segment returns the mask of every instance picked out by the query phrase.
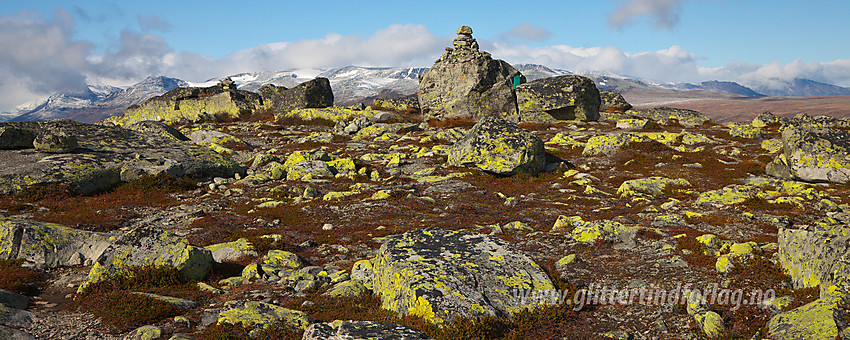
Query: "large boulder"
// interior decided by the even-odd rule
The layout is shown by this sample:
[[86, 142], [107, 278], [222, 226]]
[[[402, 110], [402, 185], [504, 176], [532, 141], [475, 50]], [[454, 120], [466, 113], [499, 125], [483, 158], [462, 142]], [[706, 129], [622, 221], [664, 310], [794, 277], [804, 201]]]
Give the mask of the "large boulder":
[[847, 326], [846, 316], [850, 311], [846, 310], [846, 299], [840, 296], [822, 298], [793, 310], [776, 315], [770, 319], [767, 325], [767, 337], [774, 340], [809, 339], [837, 339], [842, 338], [843, 331]]
[[175, 267], [185, 279], [200, 281], [208, 274], [213, 262], [213, 257], [211, 251], [202, 247], [189, 244], [186, 239], [171, 232], [150, 226], [140, 226], [114, 240], [102, 253], [90, 271], [86, 280], [78, 289], [81, 293], [88, 285], [101, 281], [110, 275], [127, 275], [129, 266], [140, 266], [151, 265]]
[[435, 323], [449, 322], [458, 317], [508, 316], [527, 307], [528, 301], [515, 298], [519, 294], [554, 290], [554, 286], [544, 271], [527, 255], [515, 249], [508, 243], [496, 237], [468, 232], [453, 231], [437, 228], [411, 230], [401, 235], [393, 236], [381, 247], [373, 261], [373, 290], [380, 295], [383, 307], [403, 315], [411, 314]]
[[791, 229], [783, 228], [779, 230], [778, 241], [778, 260], [783, 269], [790, 275], [795, 287], [820, 287], [822, 297], [827, 296], [829, 292], [845, 285], [850, 277], [850, 235], [850, 227], [837, 225], [830, 227], [825, 226], [811, 227], [804, 229]]
[[282, 86], [279, 87], [272, 84], [267, 84], [261, 87], [258, 91], [262, 97], [264, 104], [273, 108], [276, 113], [281, 113], [285, 114], [297, 109], [310, 108], [325, 108], [333, 105], [334, 97], [329, 80], [326, 78], [319, 77], [314, 79], [300, 84], [290, 89]]
[[212, 120], [220, 118], [235, 119], [250, 113], [264, 105], [260, 94], [236, 89], [235, 84], [228, 78], [211, 87], [178, 87], [160, 96], [153, 97], [140, 105], [134, 105], [128, 108], [120, 115], [107, 118], [103, 122], [122, 126], [149, 120], [171, 123], [183, 121], [196, 122]]
[[36, 137], [36, 133], [32, 130], [20, 128], [13, 126], [2, 126], [0, 129], [0, 150], [21, 149], [34, 148], [33, 142]]
[[312, 323], [305, 331], [302, 340], [344, 340], [348, 339], [405, 340], [417, 340], [432, 339], [428, 335], [416, 329], [402, 325], [382, 323], [366, 321], [348, 321], [337, 320], [327, 323]]
[[850, 130], [819, 127], [787, 128], [782, 134], [783, 149], [776, 159], [766, 167], [766, 174], [781, 178], [791, 178], [803, 181], [845, 183], [850, 182]]
[[595, 121], [599, 119], [600, 101], [600, 93], [591, 79], [575, 75], [564, 75], [536, 80], [520, 85], [516, 88], [517, 104], [521, 121], [583, 120], [590, 121]]
[[633, 106], [627, 102], [623, 96], [619, 93], [610, 91], [599, 91], [601, 101], [599, 109], [600, 112], [617, 113], [624, 113], [632, 108]]
[[196, 176], [219, 177], [231, 177], [236, 173], [245, 171], [241, 165], [204, 147], [165, 136], [157, 132], [139, 132], [119, 127], [78, 123], [68, 120], [48, 120], [39, 122], [0, 123], [0, 128], [9, 127], [20, 130], [28, 130], [38, 133], [42, 131], [61, 131], [76, 137], [78, 146], [73, 153], [51, 154], [36, 152], [32, 149], [12, 150], [0, 150], [0, 194], [14, 193], [30, 186], [67, 185], [79, 194], [87, 194], [108, 189], [122, 181], [130, 181], [145, 175], [156, 175], [162, 173], [177, 177]]
[[685, 127], [691, 128], [700, 126], [712, 120], [698, 111], [683, 109], [664, 107], [658, 107], [656, 108], [647, 108], [630, 110], [626, 113], [639, 117], [652, 119], [663, 125], [668, 125], [676, 122]]
[[0, 222], [0, 259], [23, 259], [25, 265], [41, 268], [53, 268], [61, 266], [77, 266], [89, 263], [97, 259], [110, 244], [110, 234], [83, 231], [56, 224], [17, 219], [3, 218]]
[[314, 321], [306, 313], [281, 307], [276, 305], [262, 302], [241, 300], [237, 301], [230, 301], [225, 304], [225, 309], [219, 313], [217, 324], [241, 324], [245, 327], [251, 327], [252, 329], [249, 334], [252, 336], [263, 329], [270, 327], [274, 323], [282, 322], [292, 327], [300, 329], [305, 329]]
[[372, 109], [376, 110], [391, 111], [402, 113], [409, 113], [407, 112], [418, 113], [420, 110], [419, 99], [417, 94], [408, 95], [396, 98], [379, 98], [375, 99], [372, 105]]
[[545, 152], [542, 140], [513, 123], [497, 117], [487, 117], [482, 119], [461, 139], [449, 149], [448, 163], [451, 165], [473, 167], [484, 171], [502, 175], [512, 175], [520, 173], [538, 174], [545, 168]]
[[477, 119], [489, 115], [512, 115], [516, 113], [516, 97], [513, 87], [514, 76], [519, 76], [522, 83], [526, 80], [520, 73], [504, 60], [494, 60], [489, 53], [479, 51], [478, 44], [472, 36], [472, 30], [467, 26], [463, 26], [457, 30], [458, 37], [453, 42], [454, 49], [449, 48], [420, 79], [418, 98], [422, 113], [429, 119], [438, 119], [460, 117]]

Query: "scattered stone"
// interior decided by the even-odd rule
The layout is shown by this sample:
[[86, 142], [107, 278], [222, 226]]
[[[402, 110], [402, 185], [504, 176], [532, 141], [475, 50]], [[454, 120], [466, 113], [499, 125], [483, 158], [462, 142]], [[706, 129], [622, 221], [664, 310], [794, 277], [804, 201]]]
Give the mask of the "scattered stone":
[[414, 328], [401, 325], [362, 321], [345, 321], [338, 320], [328, 323], [315, 323], [310, 325], [305, 331], [302, 340], [332, 340], [355, 339], [371, 339], [418, 340], [431, 339], [428, 335]]
[[369, 293], [370, 291], [361, 281], [357, 280], [348, 280], [335, 284], [333, 287], [323, 294], [324, 295], [332, 297], [348, 297], [361, 296]]
[[535, 80], [521, 85], [516, 88], [517, 104], [519, 111], [519, 121], [546, 121], [576, 120], [595, 121], [599, 119], [600, 101], [600, 95], [593, 81], [585, 77], [574, 75], [564, 75]]
[[473, 167], [484, 171], [502, 175], [514, 175], [520, 173], [536, 174], [542, 171], [545, 165], [545, 156], [543, 142], [537, 137], [514, 124], [499, 118], [489, 117], [482, 119], [459, 141], [449, 150], [448, 165]]
[[151, 340], [158, 339], [162, 336], [163, 332], [159, 327], [151, 326], [142, 326], [132, 331], [123, 338], [125, 340]]
[[663, 177], [650, 177], [646, 178], [624, 181], [619, 187], [616, 193], [623, 197], [638, 196], [642, 194], [646, 194], [652, 196], [661, 195], [666, 190], [668, 186], [687, 187], [691, 185], [686, 179], [671, 179]]
[[7, 327], [0, 324], [0, 339], [15, 340], [34, 340], [35, 338], [31, 335], [22, 331], [12, 328]]
[[210, 245], [205, 247], [205, 249], [209, 250], [212, 254], [214, 261], [219, 262], [235, 261], [243, 257], [256, 256], [258, 255], [254, 248], [253, 244], [245, 238], [241, 238], [235, 241]]
[[523, 289], [529, 291], [548, 290], [555, 289], [549, 278], [533, 260], [501, 239], [485, 235], [434, 228], [415, 230], [390, 238], [380, 249], [374, 260], [373, 289], [381, 298], [383, 307], [403, 315], [410, 314], [422, 317], [433, 323], [449, 322], [456, 317], [506, 316], [525, 308], [522, 300], [518, 301], [511, 294], [512, 290]]

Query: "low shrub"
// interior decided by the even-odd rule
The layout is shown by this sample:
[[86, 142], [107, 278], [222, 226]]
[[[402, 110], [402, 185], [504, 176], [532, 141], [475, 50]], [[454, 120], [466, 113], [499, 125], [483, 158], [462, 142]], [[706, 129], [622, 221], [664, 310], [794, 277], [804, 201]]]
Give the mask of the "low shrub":
[[32, 268], [22, 267], [24, 259], [15, 259], [11, 260], [0, 260], [0, 289], [3, 289], [27, 295], [34, 295], [38, 293], [36, 282], [40, 281], [41, 277], [40, 272]]
[[135, 294], [125, 291], [115, 291], [101, 294], [90, 295], [81, 301], [79, 308], [96, 316], [105, 324], [119, 331], [123, 332], [154, 323], [182, 314], [181, 309], [168, 303], [140, 294]]

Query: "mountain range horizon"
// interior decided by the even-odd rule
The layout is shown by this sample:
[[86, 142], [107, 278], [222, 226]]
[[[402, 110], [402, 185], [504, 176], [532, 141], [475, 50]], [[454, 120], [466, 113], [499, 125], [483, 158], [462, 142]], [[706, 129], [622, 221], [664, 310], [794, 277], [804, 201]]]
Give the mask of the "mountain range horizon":
[[[416, 93], [418, 86], [418, 77], [428, 71], [428, 67], [364, 67], [354, 65], [335, 68], [311, 69], [293, 69], [278, 71], [243, 72], [219, 78], [211, 78], [201, 82], [193, 82], [163, 75], [151, 76], [129, 87], [89, 84], [87, 91], [73, 91], [56, 93], [39, 102], [19, 105], [17, 111], [0, 113], [0, 121], [27, 121], [57, 118], [66, 118], [83, 122], [93, 122], [119, 114], [129, 106], [139, 104], [152, 97], [160, 95], [177, 87], [193, 86], [200, 87], [212, 86], [221, 79], [231, 78], [241, 90], [254, 91], [266, 83], [289, 88], [317, 77], [329, 78], [333, 89], [336, 105], [346, 106], [357, 103], [369, 104], [376, 98], [393, 98]], [[619, 92], [634, 106], [653, 106], [692, 102], [700, 100], [736, 99], [774, 97], [850, 96], [849, 88], [798, 77], [790, 81], [774, 79], [772, 83], [750, 84], [746, 85], [730, 81], [706, 80], [697, 84], [685, 82], [665, 82], [622, 75], [611, 72], [593, 72], [579, 73], [538, 64], [516, 64], [516, 68], [531, 81], [559, 75], [576, 74], [591, 78], [600, 90]], [[850, 108], [846, 114], [850, 116]]]

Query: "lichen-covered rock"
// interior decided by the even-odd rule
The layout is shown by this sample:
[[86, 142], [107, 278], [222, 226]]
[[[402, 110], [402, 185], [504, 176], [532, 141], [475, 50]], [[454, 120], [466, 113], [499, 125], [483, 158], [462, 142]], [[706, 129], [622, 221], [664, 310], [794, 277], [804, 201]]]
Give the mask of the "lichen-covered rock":
[[381, 110], [392, 111], [400, 113], [418, 113], [420, 109], [418, 94], [412, 94], [406, 96], [395, 98], [375, 99], [371, 107], [375, 110]]
[[616, 134], [608, 134], [591, 137], [585, 145], [582, 153], [587, 156], [606, 155], [612, 155], [614, 154], [624, 147], [632, 143], [648, 142], [651, 139], [630, 133], [620, 133]]
[[241, 322], [243, 326], [254, 328], [248, 335], [254, 335], [260, 330], [264, 329], [276, 322], [284, 322], [290, 326], [301, 329], [306, 329], [313, 321], [306, 313], [281, 307], [276, 305], [262, 302], [252, 301], [228, 301], [224, 310], [219, 313], [218, 324], [226, 323], [231, 324], [236, 324]]
[[516, 88], [517, 104], [521, 121], [583, 120], [588, 121], [595, 121], [599, 119], [600, 99], [600, 94], [593, 81], [585, 77], [574, 75], [565, 75], [535, 80], [521, 85]]
[[455, 317], [505, 316], [528, 307], [511, 294], [517, 290], [535, 291], [555, 289], [552, 282], [543, 270], [528, 256], [514, 249], [511, 245], [500, 239], [486, 235], [433, 228], [415, 230], [391, 237], [380, 249], [374, 260], [373, 290], [381, 297], [383, 307], [403, 315], [409, 314], [421, 317], [434, 323], [450, 322]]
[[633, 115], [654, 120], [663, 125], [669, 125], [674, 121], [685, 127], [691, 128], [703, 125], [703, 124], [712, 121], [707, 117], [698, 111], [665, 107], [659, 107], [657, 108], [634, 109], [629, 111], [626, 113]]
[[56, 224], [19, 219], [0, 218], [0, 259], [25, 259], [25, 265], [41, 268], [53, 268], [61, 266], [77, 266], [92, 262], [99, 257], [110, 244], [110, 234], [83, 231]]
[[431, 339], [428, 335], [414, 328], [402, 325], [372, 322], [366, 321], [348, 321], [336, 320], [329, 323], [312, 323], [305, 331], [302, 340], [418, 340]]
[[228, 78], [216, 85], [204, 88], [192, 87], [178, 87], [160, 96], [154, 97], [139, 105], [134, 105], [128, 108], [120, 115], [107, 118], [103, 123], [123, 126], [143, 121], [159, 121], [167, 123], [173, 123], [182, 121], [197, 122], [215, 120], [217, 115], [222, 118], [235, 119], [250, 113], [264, 105], [261, 96], [256, 93], [237, 89]]
[[253, 256], [257, 256], [257, 254], [252, 243], [245, 238], [240, 238], [235, 241], [215, 244], [204, 247], [210, 251], [215, 261], [218, 262], [234, 261], [244, 257]]
[[845, 315], [849, 312], [843, 307], [846, 303], [844, 298], [840, 296], [830, 296], [815, 301], [790, 311], [779, 314], [771, 318], [767, 325], [768, 338], [777, 340], [806, 339], [837, 339], [846, 325]]
[[574, 216], [568, 218], [567, 222], [573, 227], [571, 234], [573, 239], [580, 242], [589, 243], [593, 243], [599, 240], [604, 240], [614, 242], [629, 244], [634, 244], [633, 240], [638, 229], [637, 227], [629, 227], [615, 221], [607, 220], [584, 221], [580, 216]]
[[790, 128], [782, 132], [783, 149], [774, 161], [767, 165], [766, 170], [768, 175], [781, 178], [792, 178], [804, 181], [844, 183], [850, 182], [850, 131], [841, 129], [825, 128], [805, 128]]
[[143, 326], [129, 332], [122, 340], [152, 340], [161, 338], [163, 334], [162, 330], [158, 327], [147, 325], [149, 326]]
[[763, 112], [753, 119], [751, 123], [752, 126], [760, 128], [764, 127], [773, 126], [780, 126], [786, 123], [788, 119], [783, 117], [779, 117], [775, 115], [770, 112]]
[[822, 226], [803, 229], [780, 228], [778, 238], [779, 249], [778, 254], [779, 263], [790, 276], [796, 287], [821, 287], [821, 296], [824, 297], [829, 291], [831, 286], [847, 282], [850, 275], [850, 269], [847, 265], [850, 261], [850, 229], [845, 226], [838, 226], [830, 227]]
[[492, 59], [489, 53], [479, 51], [477, 43], [471, 34], [471, 30], [458, 29], [458, 37], [453, 41], [454, 49], [449, 49], [420, 79], [418, 95], [420, 108], [427, 119], [439, 119], [457, 117], [467, 117], [475, 119], [491, 115], [508, 116], [516, 113], [516, 97], [513, 87], [513, 78], [517, 76], [521, 77], [521, 82], [525, 81], [524, 76], [505, 61]]
[[181, 141], [189, 141], [190, 139], [178, 130], [165, 123], [154, 121], [142, 121], [137, 123], [125, 126], [125, 128], [136, 131], [148, 134], [156, 134], [164, 137]]
[[258, 91], [262, 97], [264, 104], [273, 108], [276, 113], [283, 113], [285, 114], [297, 109], [312, 108], [325, 108], [333, 105], [334, 98], [330, 83], [327, 78], [318, 77], [314, 79], [300, 84], [290, 89], [269, 84], [263, 85]]
[[33, 142], [36, 136], [36, 132], [32, 130], [13, 126], [0, 126], [0, 150], [26, 149], [34, 147]]
[[697, 323], [702, 331], [706, 334], [708, 338], [715, 338], [719, 337], [725, 333], [726, 329], [724, 324], [723, 319], [719, 314], [713, 311], [705, 311], [694, 315], [694, 318]]
[[264, 264], [272, 264], [281, 265], [291, 269], [296, 269], [304, 265], [303, 261], [295, 254], [287, 251], [279, 250], [271, 250], [263, 257], [262, 262]]
[[623, 96], [619, 93], [610, 91], [599, 91], [600, 95], [601, 102], [599, 108], [599, 112], [618, 113], [624, 113], [632, 108], [633, 106], [627, 102]]
[[177, 177], [194, 176], [221, 177], [232, 177], [235, 173], [245, 171], [241, 165], [210, 150], [184, 141], [179, 141], [156, 134], [135, 131], [112, 126], [85, 124], [66, 120], [49, 120], [37, 122], [0, 123], [0, 127], [8, 126], [35, 131], [61, 131], [76, 136], [79, 146], [74, 153], [58, 154], [35, 153], [27, 150], [0, 150], [0, 194], [14, 193], [30, 186], [62, 185], [67, 184], [69, 188], [83, 195], [108, 189], [122, 181], [131, 181], [145, 175], [156, 175], [162, 173]]
[[47, 153], [56, 154], [69, 153], [78, 147], [78, 144], [76, 136], [68, 134], [63, 131], [58, 131], [42, 130], [33, 141], [33, 145], [36, 151]]
[[638, 196], [642, 194], [646, 194], [651, 196], [660, 195], [666, 190], [668, 186], [687, 187], [691, 185], [686, 179], [671, 179], [663, 177], [650, 177], [648, 178], [644, 178], [624, 181], [618, 188], [617, 192], [621, 197]]
[[348, 297], [361, 296], [369, 293], [369, 289], [359, 280], [348, 280], [335, 284], [333, 287], [323, 294], [324, 295], [332, 297]]
[[487, 117], [482, 119], [460, 140], [450, 149], [448, 160], [449, 165], [473, 167], [488, 172], [504, 175], [512, 175], [520, 173], [536, 174], [542, 171], [545, 165], [545, 152], [543, 142], [536, 136], [514, 124], [496, 117]]
[[85, 282], [79, 286], [78, 292], [82, 292], [90, 284], [101, 281], [108, 275], [126, 275], [128, 266], [158, 265], [175, 267], [185, 279], [200, 281], [209, 273], [213, 260], [212, 253], [204, 248], [189, 244], [186, 239], [175, 234], [152, 226], [140, 226], [114, 240], [112, 244], [104, 250], [91, 269]]
[[696, 202], [698, 204], [734, 205], [745, 201], [752, 198], [765, 198], [766, 194], [763, 189], [752, 185], [731, 185], [721, 189], [708, 191], [699, 195]]
[[744, 123], [731, 123], [726, 126], [729, 128], [729, 134], [733, 137], [737, 138], [750, 139], [759, 139], [764, 138], [768, 136], [767, 132], [766, 132], [759, 127]]

